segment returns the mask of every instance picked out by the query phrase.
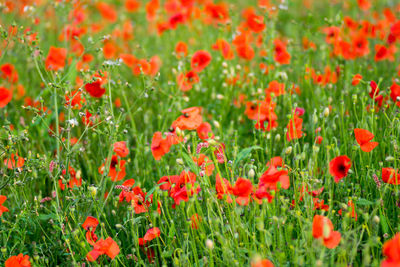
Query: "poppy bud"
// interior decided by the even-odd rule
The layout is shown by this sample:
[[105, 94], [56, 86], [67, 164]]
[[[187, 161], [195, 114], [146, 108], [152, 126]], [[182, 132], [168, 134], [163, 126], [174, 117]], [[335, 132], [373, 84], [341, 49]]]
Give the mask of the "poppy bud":
[[184, 165], [184, 163], [182, 159], [181, 158], [177, 158], [176, 161], [176, 163], [180, 165]]
[[252, 179], [253, 177], [254, 179], [255, 173], [254, 169], [250, 169], [248, 173], [248, 178]]
[[211, 250], [213, 249], [214, 244], [212, 240], [208, 239], [206, 241], [206, 247]]
[[318, 117], [315, 112], [313, 115], [313, 123], [316, 124], [317, 124], [318, 120]]
[[178, 127], [177, 126], [175, 130], [177, 135], [178, 136], [180, 137], [184, 135], [183, 131]]
[[95, 197], [97, 193], [97, 188], [93, 186], [90, 186], [89, 188], [90, 194], [91, 192], [92, 197]]
[[373, 222], [378, 225], [380, 223], [380, 219], [379, 216], [375, 215], [373, 218]]
[[389, 156], [385, 158], [385, 161], [392, 162], [390, 161], [394, 161], [395, 158], [391, 156]]
[[286, 155], [290, 155], [292, 152], [292, 147], [290, 146], [285, 149], [285, 153]]
[[217, 128], [220, 128], [220, 125], [218, 121], [213, 121], [213, 125]]
[[275, 141], [278, 142], [279, 142], [281, 138], [280, 134], [277, 134], [275, 137]]
[[323, 112], [323, 116], [326, 117], [328, 117], [330, 112], [328, 107], [326, 107]]
[[1, 250], [1, 251], [4, 255], [7, 251], [7, 248], [6, 247], [2, 247]]
[[218, 142], [213, 139], [209, 139], [211, 140], [208, 140], [208, 143], [212, 146], [217, 146], [218, 144]]

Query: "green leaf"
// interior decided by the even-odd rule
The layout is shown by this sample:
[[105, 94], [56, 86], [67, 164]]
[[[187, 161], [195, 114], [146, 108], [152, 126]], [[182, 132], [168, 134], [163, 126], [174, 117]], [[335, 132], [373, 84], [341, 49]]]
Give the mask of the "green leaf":
[[236, 158], [234, 162], [233, 168], [236, 169], [240, 161], [241, 161], [250, 156], [252, 151], [262, 149], [260, 146], [253, 146], [244, 149], [240, 151]]
[[185, 162], [193, 172], [197, 175], [198, 175], [198, 168], [196, 164], [195, 164], [193, 160], [188, 154], [184, 153], [182, 154]]
[[369, 200], [363, 198], [359, 198], [356, 202], [356, 205], [362, 206], [366, 206], [373, 205], [376, 203]]
[[385, 216], [381, 210], [380, 211], [380, 218], [382, 229], [384, 233], [389, 233], [389, 227]]

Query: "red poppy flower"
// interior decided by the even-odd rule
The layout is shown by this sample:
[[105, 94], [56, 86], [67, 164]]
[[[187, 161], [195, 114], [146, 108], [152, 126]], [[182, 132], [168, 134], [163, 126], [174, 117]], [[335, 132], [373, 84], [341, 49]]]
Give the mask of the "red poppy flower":
[[370, 84], [371, 92], [370, 90], [369, 96], [377, 103], [379, 107], [381, 107], [383, 102], [383, 96], [379, 94], [379, 90], [380, 91], [375, 81], [371, 81]]
[[95, 230], [99, 223], [99, 222], [95, 217], [89, 216], [88, 216], [85, 221], [82, 225], [82, 226], [85, 230], [90, 231]]
[[17, 152], [15, 155], [12, 153], [10, 158], [4, 160], [4, 164], [6, 165], [8, 169], [20, 168], [23, 167], [25, 161], [24, 158], [19, 156]]
[[[109, 171], [108, 175], [110, 176], [112, 181], [119, 181], [123, 179], [126, 175], [126, 169], [125, 165], [126, 161], [121, 159], [120, 158], [119, 160], [117, 155], [113, 155], [111, 159]], [[99, 168], [99, 173], [102, 175], [105, 169], [105, 165], [103, 163]], [[107, 159], [104, 161], [107, 162]]]
[[398, 107], [400, 107], [400, 85], [399, 85], [394, 82], [393, 83], [390, 88], [391, 92], [390, 95], [391, 99], [395, 102]]
[[[351, 210], [351, 212], [350, 216], [355, 219], [356, 222], [357, 220], [357, 214], [355, 210], [355, 205], [353, 201], [351, 200], [349, 200], [347, 204]], [[338, 212], [341, 216], [342, 214], [342, 209], [341, 208]]]
[[283, 169], [284, 170], [277, 170], [275, 166], [271, 166], [268, 170], [264, 172], [260, 178], [259, 186], [266, 187], [270, 190], [276, 190], [278, 189], [277, 184], [280, 183], [282, 188], [287, 190], [290, 186], [290, 180], [288, 175], [288, 171]]
[[4, 212], [8, 212], [9, 211], [8, 208], [4, 207], [3, 204], [7, 199], [7, 197], [3, 195], [0, 195], [0, 218]]
[[98, 2], [96, 5], [96, 6], [102, 17], [110, 22], [116, 22], [117, 18], [117, 13], [114, 7], [111, 5], [104, 2]]
[[265, 89], [266, 96], [270, 96], [272, 92], [273, 93], [275, 97], [282, 95], [285, 93], [285, 84], [283, 83], [279, 83], [278, 81], [274, 80], [275, 81], [271, 81], [268, 86], [269, 87]]
[[67, 92], [65, 95], [65, 101], [66, 101], [65, 105], [66, 107], [70, 106], [74, 109], [80, 109], [82, 108], [82, 104], [85, 103], [85, 99], [82, 96], [82, 95], [81, 91], [75, 90], [71, 92]]
[[342, 179], [347, 176], [347, 172], [348, 173], [351, 166], [351, 162], [349, 158], [345, 154], [344, 156], [340, 156], [333, 159], [329, 164], [329, 172], [335, 179], [336, 184], [338, 182]]
[[126, 0], [125, 3], [125, 7], [128, 12], [135, 12], [139, 9], [140, 5], [140, 2], [137, 0]]
[[199, 166], [200, 166], [203, 171], [205, 171], [205, 172], [207, 176], [211, 176], [215, 168], [215, 167], [212, 161], [206, 155], [202, 154], [201, 154], [197, 157], [199, 158], [193, 157], [193, 161]]
[[329, 165], [330, 174], [334, 177], [335, 182], [338, 182], [345, 177], [346, 177], [351, 166], [351, 161], [346, 155], [342, 155], [337, 157], [332, 160], [331, 161]]
[[201, 221], [202, 220], [200, 216], [196, 213], [192, 215], [191, 218], [191, 228], [197, 230], [199, 228], [199, 224]]
[[6, 89], [8, 88], [2, 87], [0, 85], [0, 108], [2, 108], [6, 106], [12, 99], [12, 94], [11, 90]]
[[113, 144], [113, 150], [117, 155], [121, 157], [125, 157], [129, 154], [129, 150], [126, 145], [126, 142], [124, 141], [120, 141]]
[[157, 183], [158, 184], [160, 184], [160, 189], [163, 190], [170, 190], [173, 184], [177, 183], [179, 179], [179, 175], [173, 175], [171, 176], [165, 176], [161, 177]]
[[208, 122], [204, 122], [200, 124], [200, 125], [196, 130], [198, 135], [200, 139], [207, 140], [205, 139], [213, 138], [214, 135], [212, 133], [211, 126]]
[[[65, 186], [66, 187], [71, 189], [76, 186], [76, 187], [80, 187], [82, 184], [82, 178], [80, 177], [78, 178], [75, 170], [73, 167], [69, 166], [69, 177], [70, 177], [68, 182], [66, 185], [66, 186], [63, 184], [62, 179], [59, 179], [59, 185], [61, 189], [61, 190], [65, 190]], [[62, 177], [66, 178], [66, 176], [67, 172], [66, 169], [62, 170]]]
[[322, 199], [317, 198], [313, 198], [313, 202], [314, 206], [313, 210], [322, 210], [327, 211], [329, 210], [329, 206], [325, 204], [324, 205], [324, 200]]
[[105, 254], [111, 258], [112, 259], [113, 259], [119, 254], [120, 250], [118, 244], [110, 237], [109, 236], [106, 240], [101, 239], [95, 243], [93, 250], [88, 253], [86, 257], [88, 261], [92, 262], [96, 260], [99, 256]]
[[246, 20], [247, 25], [252, 32], [258, 33], [262, 32], [265, 28], [264, 18], [263, 16], [259, 16], [253, 13], [252, 13], [247, 16], [247, 22]]
[[332, 222], [327, 217], [319, 215], [315, 215], [313, 220], [312, 231], [313, 237], [317, 239], [322, 239], [324, 244], [327, 248], [332, 249], [339, 245], [341, 238], [341, 234], [337, 231], [333, 231], [334, 228]]
[[360, 146], [362, 151], [367, 152], [369, 152], [373, 150], [379, 143], [377, 142], [370, 142], [374, 137], [374, 135], [370, 132], [369, 131], [364, 129], [356, 128], [355, 130], [354, 128], [355, 137], [357, 142]]
[[225, 195], [226, 197], [226, 201], [231, 204], [232, 200], [230, 196], [230, 194], [234, 193], [232, 191], [233, 189], [230, 183], [227, 179], [221, 177], [219, 176], [221, 175], [217, 174], [216, 178], [216, 182], [215, 189], [216, 187], [217, 197], [219, 199], [223, 199]]
[[162, 133], [160, 132], [155, 132], [153, 136], [151, 146], [151, 151], [153, 156], [155, 160], [159, 160], [163, 157], [162, 156], [169, 152], [171, 145], [172, 145], [171, 142], [172, 141], [170, 136], [167, 136], [164, 140], [162, 137]]
[[390, 184], [397, 185], [399, 185], [400, 183], [400, 173], [396, 170], [392, 168], [382, 168], [382, 178], [383, 182]]
[[161, 231], [160, 230], [158, 227], [153, 227], [155, 228], [150, 228], [146, 233], [143, 238], [143, 239], [145, 242], [149, 242], [154, 239], [160, 236]]
[[375, 61], [381, 61], [387, 59], [389, 55], [389, 51], [388, 50], [384, 45], [376, 44], [375, 47], [375, 52], [376, 50], [375, 57]]
[[18, 73], [13, 65], [9, 63], [4, 63], [6, 64], [1, 65], [0, 70], [0, 77], [4, 79], [7, 79], [10, 83], [14, 83], [18, 82]]
[[102, 84], [101, 80], [97, 80], [91, 83], [85, 84], [85, 86], [84, 86], [86, 90], [92, 97], [99, 98], [107, 91], [103, 88], [102, 89]]
[[23, 255], [22, 253], [16, 256], [12, 256], [5, 261], [5, 267], [30, 267], [31, 265], [30, 261], [29, 260], [29, 256], [27, 255]]
[[202, 109], [201, 107], [190, 107], [192, 108], [188, 108], [181, 111], [183, 114], [174, 121], [172, 125], [173, 128], [179, 127], [179, 129], [184, 130], [194, 130], [198, 128], [201, 124], [203, 120], [201, 115]]
[[47, 70], [52, 70], [57, 71], [63, 68], [64, 68], [67, 54], [67, 50], [64, 48], [59, 48], [51, 46], [47, 57], [45, 61], [45, 66]]
[[212, 58], [209, 52], [203, 50], [199, 50], [193, 54], [191, 61], [191, 66], [192, 70], [196, 72], [200, 72], [210, 64]]
[[263, 260], [258, 260], [254, 262], [251, 263], [251, 267], [274, 267], [273, 263], [267, 259], [261, 259]]
[[352, 81], [352, 85], [355, 86], [359, 84], [363, 77], [361, 76], [363, 75], [357, 74], [353, 76]]
[[188, 48], [186, 43], [181, 41], [180, 41], [176, 44], [175, 48], [175, 52], [178, 59], [182, 57], [186, 57], [188, 52]]
[[222, 39], [217, 39], [216, 43], [212, 45], [212, 49], [221, 51], [222, 54], [225, 60], [230, 60], [234, 58], [234, 53], [231, 47], [231, 46], [226, 40]]
[[250, 180], [243, 178], [238, 178], [238, 179], [232, 189], [232, 193], [238, 198], [236, 198], [236, 202], [240, 205], [248, 205], [250, 198], [250, 196], [253, 190], [253, 186]]
[[184, 92], [191, 90], [194, 84], [198, 83], [200, 81], [199, 77], [196, 72], [192, 71], [187, 71], [189, 72], [178, 74], [177, 79], [177, 83], [180, 90]]
[[275, 39], [274, 42], [274, 60], [280, 64], [283, 65], [288, 64], [290, 63], [291, 55], [287, 52], [286, 48], [286, 44], [282, 41], [278, 39]]
[[302, 127], [303, 119], [299, 118], [295, 113], [293, 117], [291, 120], [290, 120], [286, 128], [287, 128], [288, 132], [287, 130], [286, 137], [287, 141], [290, 141], [294, 139], [298, 139], [303, 136]]
[[385, 257], [381, 264], [381, 267], [396, 267], [400, 266], [400, 233], [397, 233], [393, 238], [385, 242], [382, 248], [382, 252]]

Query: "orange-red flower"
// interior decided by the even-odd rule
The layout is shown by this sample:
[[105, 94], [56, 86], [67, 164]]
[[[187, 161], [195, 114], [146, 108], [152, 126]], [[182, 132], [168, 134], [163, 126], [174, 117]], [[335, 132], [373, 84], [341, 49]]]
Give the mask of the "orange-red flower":
[[226, 197], [226, 201], [231, 204], [232, 200], [230, 196], [233, 192], [233, 189], [230, 183], [227, 179], [220, 177], [220, 175], [218, 173], [216, 176], [216, 182], [215, 189], [216, 187], [217, 197], [219, 199], [223, 199], [225, 195]]
[[[120, 158], [119, 160], [117, 155], [113, 155], [111, 159], [110, 166], [108, 174], [111, 178], [112, 181], [119, 181], [123, 179], [126, 175], [126, 169], [125, 165], [126, 161], [121, 159]], [[105, 169], [105, 164], [102, 164], [99, 168], [99, 173], [102, 174], [104, 173]], [[104, 161], [107, 162], [107, 159]]]
[[351, 160], [346, 155], [342, 155], [337, 157], [330, 161], [329, 168], [330, 173], [334, 178], [335, 182], [338, 182], [345, 177], [346, 177], [351, 166]]
[[392, 168], [382, 168], [382, 178], [383, 182], [390, 184], [397, 185], [399, 185], [400, 183], [400, 173], [396, 170]]
[[52, 70], [57, 71], [63, 68], [64, 68], [67, 54], [67, 50], [64, 48], [59, 48], [51, 46], [47, 57], [45, 61], [45, 66], [47, 70]]
[[27, 255], [23, 255], [21, 252], [20, 254], [16, 256], [12, 256], [6, 260], [5, 265], [5, 267], [30, 267], [31, 265], [30, 261], [29, 260], [29, 256]]
[[178, 59], [182, 57], [186, 57], [188, 52], [188, 48], [186, 43], [181, 41], [180, 41], [176, 44], [175, 48], [175, 52]]
[[96, 236], [95, 231], [99, 223], [99, 222], [95, 217], [89, 216], [88, 216], [82, 226], [87, 232], [86, 233], [86, 238], [89, 244], [94, 245], [95, 243], [98, 239], [97, 234]]
[[196, 213], [192, 215], [191, 218], [191, 228], [197, 230], [199, 228], [199, 224], [201, 221], [202, 220], [200, 216]]
[[25, 161], [24, 158], [19, 156], [18, 153], [14, 154], [12, 153], [9, 159], [5, 159], [4, 162], [4, 163], [7, 167], [9, 169], [19, 168], [23, 167]]
[[319, 215], [315, 215], [313, 221], [312, 230], [312, 234], [314, 238], [323, 240], [323, 243], [327, 248], [332, 249], [339, 245], [341, 238], [341, 234], [337, 231], [333, 231], [334, 228], [332, 223], [330, 219], [324, 216]]
[[194, 84], [198, 83], [200, 81], [199, 77], [196, 72], [191, 70], [192, 71], [190, 71], [183, 73], [179, 73], [177, 77], [177, 83], [180, 90], [184, 92], [191, 90]]
[[110, 237], [108, 237], [108, 238], [104, 240], [102, 239], [98, 240], [94, 245], [94, 246], [93, 250], [88, 253], [86, 257], [88, 261], [92, 262], [96, 260], [99, 256], [105, 254], [111, 258], [112, 259], [113, 259], [119, 254], [120, 250], [118, 244]]
[[261, 259], [263, 260], [258, 260], [251, 263], [251, 267], [274, 267], [273, 263], [270, 260], [266, 259]]
[[233, 188], [232, 189], [232, 193], [237, 197], [236, 200], [237, 204], [242, 205], [248, 205], [250, 198], [250, 196], [253, 190], [253, 186], [250, 180], [243, 178], [238, 178]]
[[113, 150], [118, 156], [122, 157], [126, 157], [129, 153], [129, 149], [128, 149], [125, 141], [120, 141], [113, 144]]
[[290, 141], [294, 139], [299, 139], [303, 134], [302, 129], [303, 119], [298, 116], [299, 115], [294, 114], [293, 118], [290, 120], [287, 126], [287, 130], [286, 137], [287, 141]]
[[143, 239], [145, 242], [145, 243], [149, 242], [154, 239], [160, 236], [161, 231], [160, 230], [158, 227], [152, 227], [154, 228], [150, 228], [146, 233], [143, 238]]
[[385, 257], [381, 264], [381, 267], [396, 267], [400, 266], [400, 233], [397, 233], [393, 238], [385, 242], [382, 249], [382, 252]]
[[212, 58], [209, 52], [208, 52], [204, 50], [199, 50], [193, 54], [191, 61], [191, 66], [192, 70], [196, 72], [200, 72], [207, 67], [210, 63]]
[[182, 110], [183, 115], [180, 116], [173, 122], [172, 127], [175, 129], [177, 127], [182, 130], [194, 130], [198, 128], [201, 124], [203, 120], [201, 115], [202, 109], [201, 107], [193, 107]]
[[213, 138], [214, 134], [213, 136], [211, 126], [208, 122], [204, 122], [199, 125], [196, 130], [198, 135], [200, 139], [207, 140], [205, 139]]
[[4, 207], [3, 204], [6, 201], [7, 197], [3, 195], [0, 195], [0, 215], [1, 217], [4, 212], [8, 212], [9, 211], [8, 208]]
[[367, 152], [369, 152], [373, 150], [379, 143], [377, 142], [370, 142], [374, 137], [374, 135], [370, 132], [368, 130], [357, 128], [354, 129], [355, 137], [357, 142], [360, 146], [362, 151]]
[[169, 152], [170, 148], [172, 144], [171, 136], [167, 136], [164, 140], [161, 132], [155, 132], [152, 139], [151, 147], [151, 151], [153, 156], [155, 160], [159, 160], [163, 157], [162, 156]]
[[2, 87], [0, 85], [0, 108], [2, 108], [6, 106], [12, 99], [12, 94], [11, 90], [6, 89], [8, 88]]
[[363, 75], [357, 74], [353, 76], [352, 81], [352, 85], [355, 86], [359, 84], [363, 77], [361, 76]]
[[400, 107], [400, 85], [399, 85], [396, 83], [394, 81], [390, 88], [391, 92], [390, 95], [391, 99], [395, 102], [398, 107]]

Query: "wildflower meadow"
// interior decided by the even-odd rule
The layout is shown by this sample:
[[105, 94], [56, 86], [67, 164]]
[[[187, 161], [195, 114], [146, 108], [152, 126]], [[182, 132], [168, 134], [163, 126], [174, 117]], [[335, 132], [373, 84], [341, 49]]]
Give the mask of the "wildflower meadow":
[[49, 266], [247, 266], [251, 267], [292, 266], [365, 266], [400, 267], [400, 0], [0, 0], [0, 265], [8, 267]]

